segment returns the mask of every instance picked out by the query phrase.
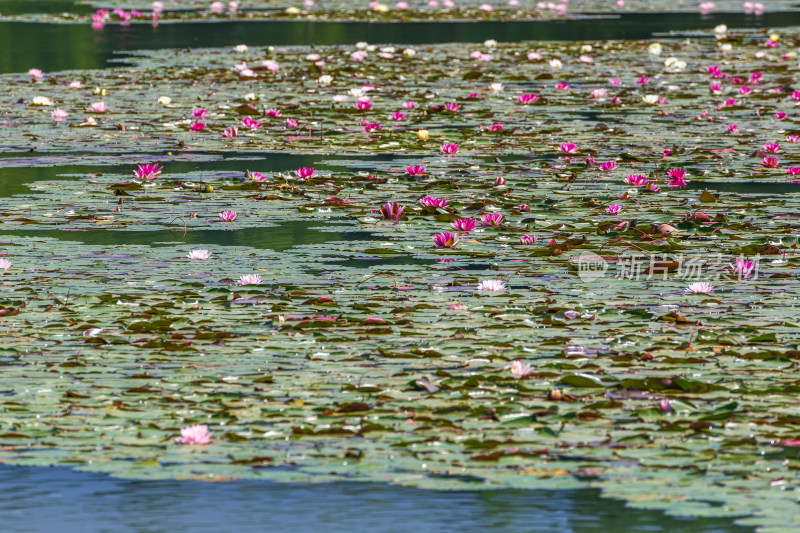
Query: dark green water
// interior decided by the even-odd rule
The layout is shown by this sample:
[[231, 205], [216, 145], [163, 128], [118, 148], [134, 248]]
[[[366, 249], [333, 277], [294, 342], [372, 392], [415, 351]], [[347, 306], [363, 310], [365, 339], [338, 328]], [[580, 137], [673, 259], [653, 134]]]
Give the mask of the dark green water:
[[107, 230], [85, 231], [45, 230], [0, 230], [0, 243], [13, 241], [14, 237], [26, 237], [55, 238], [59, 240], [99, 246], [130, 245], [170, 246], [178, 244], [225, 246], [237, 246], [281, 252], [297, 245], [353, 240], [368, 240], [372, 237], [370, 233], [345, 231], [349, 228], [338, 226], [339, 231], [323, 231], [316, 229], [326, 225], [321, 222], [289, 221], [266, 227], [234, 229], [224, 229], [188, 231], [184, 237], [182, 224], [177, 220], [172, 223], [172, 228], [158, 231], [119, 231]]
[[461, 533], [482, 532], [503, 533], [750, 533], [753, 529], [733, 526], [729, 519], [685, 519], [669, 517], [657, 512], [626, 509], [621, 502], [600, 498], [597, 490], [568, 490], [524, 491], [518, 490], [438, 492], [387, 485], [360, 483], [340, 483], [300, 485], [253, 481], [206, 483], [191, 481], [142, 481], [114, 479], [101, 474], [78, 472], [64, 468], [14, 467], [2, 466], [0, 470], [0, 516], [3, 533], [173, 533], [177, 531], [192, 533], [279, 533]]
[[331, 22], [309, 22], [277, 21], [161, 24], [155, 27], [145, 23], [127, 26], [107, 25], [101, 30], [93, 30], [89, 24], [61, 24], [0, 22], [0, 50], [14, 49], [14, 53], [0, 53], [0, 72], [25, 72], [33, 66], [49, 72], [61, 70], [104, 68], [115, 52], [142, 49], [206, 47], [224, 47], [242, 44], [254, 46], [275, 45], [319, 45], [350, 44], [358, 42], [416, 44], [450, 42], [482, 42], [490, 37], [500, 41], [638, 39], [650, 38], [653, 33], [711, 28], [723, 22], [730, 27], [780, 27], [800, 24], [800, 12], [782, 13], [766, 13], [759, 17], [737, 13], [722, 13], [705, 16], [693, 13], [673, 14], [630, 14], [613, 18], [548, 21], [410, 23]]

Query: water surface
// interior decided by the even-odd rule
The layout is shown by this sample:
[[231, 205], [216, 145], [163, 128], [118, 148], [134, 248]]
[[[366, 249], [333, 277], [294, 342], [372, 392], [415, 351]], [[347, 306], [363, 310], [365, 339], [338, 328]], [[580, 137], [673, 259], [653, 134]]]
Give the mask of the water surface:
[[196, 533], [254, 533], [275, 532], [298, 533], [428, 533], [523, 533], [527, 532], [546, 533], [751, 533], [752, 529], [733, 525], [732, 519], [686, 519], [667, 516], [659, 512], [627, 509], [622, 502], [600, 498], [598, 490], [505, 490], [442, 492], [388, 485], [362, 483], [284, 484], [262, 481], [240, 481], [217, 483], [190, 481], [143, 481], [115, 479], [102, 474], [73, 471], [65, 468], [19, 467], [1, 466], [0, 471], [0, 512], [3, 533], [173, 533], [177, 531]]
[[108, 66], [116, 51], [168, 48], [223, 47], [245, 44], [253, 46], [280, 45], [324, 45], [351, 44], [361, 41], [376, 43], [419, 44], [454, 42], [482, 42], [490, 37], [500, 41], [640, 39], [650, 38], [654, 33], [712, 28], [716, 25], [724, 23], [733, 28], [767, 28], [800, 25], [800, 12], [778, 12], [756, 16], [739, 13], [721, 13], [710, 15], [687, 13], [659, 14], [628, 14], [601, 19], [576, 19], [549, 21], [392, 23], [278, 21], [162, 23], [155, 28], [145, 22], [124, 26], [110, 24], [99, 30], [93, 30], [89, 24], [58, 24], [15, 22], [0, 22], [0, 50], [14, 49], [15, 53], [0, 54], [0, 72], [25, 72], [33, 66], [48, 71], [102, 68]]

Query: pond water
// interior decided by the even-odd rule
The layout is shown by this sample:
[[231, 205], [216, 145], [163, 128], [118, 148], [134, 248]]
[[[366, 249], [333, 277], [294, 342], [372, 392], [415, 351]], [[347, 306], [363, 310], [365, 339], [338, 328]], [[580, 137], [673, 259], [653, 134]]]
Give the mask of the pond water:
[[631, 510], [618, 501], [601, 499], [597, 490], [436, 492], [413, 488], [376, 484], [342, 483], [300, 485], [253, 481], [206, 483], [194, 481], [142, 481], [111, 478], [101, 474], [73, 471], [63, 468], [1, 467], [0, 472], [0, 516], [6, 533], [48, 533], [53, 531], [53, 519], [58, 516], [58, 532], [63, 533], [99, 533], [123, 531], [133, 533], [165, 533], [183, 530], [199, 533], [225, 531], [244, 533], [270, 531], [312, 533], [321, 531], [387, 533], [412, 531], [440, 533], [482, 531], [497, 533], [579, 533], [621, 531], [629, 533], [747, 533], [753, 529], [733, 526], [725, 519], [689, 519], [666, 516], [659, 512]]
[[545, 21], [406, 23], [270, 21], [266, 22], [221, 22], [213, 24], [213, 31], [208, 31], [208, 23], [164, 23], [155, 28], [148, 24], [133, 24], [129, 26], [109, 25], [98, 31], [85, 24], [56, 24], [17, 22], [0, 22], [0, 49], [14, 48], [17, 53], [0, 55], [0, 72], [24, 72], [33, 66], [48, 71], [104, 68], [111, 59], [125, 57], [115, 53], [141, 49], [207, 47], [222, 47], [240, 44], [254, 46], [277, 45], [317, 45], [350, 44], [360, 41], [413, 44], [456, 42], [480, 42], [491, 38], [499, 41], [560, 40], [644, 39], [660, 32], [696, 30], [724, 23], [731, 27], [768, 27], [800, 24], [800, 12], [766, 13], [759, 17], [740, 13], [720, 13], [712, 15], [688, 14], [633, 14], [610, 18]]

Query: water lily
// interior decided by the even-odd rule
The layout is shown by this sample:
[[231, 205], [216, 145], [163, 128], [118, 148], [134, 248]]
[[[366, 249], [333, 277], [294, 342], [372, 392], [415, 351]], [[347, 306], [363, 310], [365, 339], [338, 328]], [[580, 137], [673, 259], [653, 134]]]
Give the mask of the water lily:
[[236, 284], [240, 286], [251, 285], [258, 285], [262, 284], [262, 277], [258, 274], [248, 274], [246, 275], [242, 275], [236, 283]]
[[0, 270], [7, 271], [11, 269], [12, 263], [6, 259], [2, 258], [0, 258]]
[[683, 292], [686, 294], [705, 294], [709, 295], [714, 293], [715, 289], [711, 283], [707, 282], [693, 282], [686, 287]]
[[154, 179], [162, 172], [163, 168], [156, 163], [148, 164], [139, 165], [137, 170], [134, 170], [133, 173], [136, 178], [141, 180], [150, 181]]
[[405, 173], [409, 175], [416, 176], [425, 175], [426, 167], [422, 165], [412, 165], [405, 168]]
[[622, 206], [617, 204], [613, 204], [606, 207], [605, 211], [610, 214], [614, 215], [618, 214], [621, 210]]
[[227, 222], [233, 222], [235, 221], [237, 217], [237, 213], [233, 211], [224, 211], [220, 213], [219, 212], [219, 217], [222, 221]]
[[494, 279], [488, 279], [480, 282], [477, 286], [477, 290], [480, 291], [497, 292], [506, 290], [507, 288], [505, 284], [502, 280]]
[[196, 249], [191, 251], [187, 254], [187, 258], [191, 260], [207, 260], [212, 258], [212, 253], [205, 249]]
[[441, 145], [441, 151], [445, 154], [451, 154], [449, 155], [456, 154], [458, 151], [459, 147], [457, 144], [451, 143], [446, 143]]
[[443, 208], [447, 205], [448, 201], [446, 199], [431, 197], [425, 196], [427, 197], [422, 197], [419, 201], [422, 206], [427, 207], [432, 207]]
[[648, 180], [645, 176], [636, 174], [632, 174], [625, 177], [625, 182], [631, 185], [638, 186], [636, 187], [647, 185]]
[[454, 233], [450, 232], [444, 232], [433, 235], [433, 239], [436, 247], [443, 248], [452, 248], [459, 242]]
[[481, 218], [481, 225], [488, 227], [498, 227], [502, 225], [504, 221], [504, 215], [497, 213], [490, 214], [484, 214]]
[[532, 369], [530, 365], [531, 364], [523, 363], [519, 360], [514, 360], [511, 364], [509, 368], [512, 376], [518, 379], [528, 376], [532, 373]]
[[687, 187], [687, 182], [685, 179], [686, 174], [685, 170], [681, 169], [672, 168], [668, 170], [667, 174], [670, 179], [667, 185], [671, 188], [683, 188]]
[[317, 176], [315, 168], [311, 167], [301, 167], [294, 171], [295, 176], [299, 179], [309, 179]]
[[405, 208], [401, 206], [397, 203], [391, 202], [384, 204], [380, 207], [380, 211], [384, 219], [389, 220], [393, 220], [398, 221], [402, 216]]
[[475, 229], [476, 225], [476, 221], [471, 218], [464, 218], [462, 219], [457, 219], [451, 222], [451, 226], [457, 231], [464, 232], [469, 232]]
[[736, 258], [730, 268], [732, 269], [733, 273], [737, 275], [741, 279], [748, 279], [754, 275], [757, 271], [757, 261], [748, 260], [743, 258]]
[[182, 436], [176, 437], [175, 441], [180, 444], [204, 445], [212, 442], [213, 432], [209, 431], [208, 426], [204, 425], [194, 425], [185, 427], [180, 430]]
[[532, 245], [536, 243], [537, 239], [535, 235], [526, 235], [528, 234], [520, 236], [520, 244], [525, 245]]

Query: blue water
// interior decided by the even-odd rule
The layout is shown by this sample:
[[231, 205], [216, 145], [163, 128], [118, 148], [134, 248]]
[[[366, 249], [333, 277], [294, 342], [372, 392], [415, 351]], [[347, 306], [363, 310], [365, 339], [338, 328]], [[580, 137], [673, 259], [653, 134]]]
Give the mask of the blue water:
[[208, 483], [193, 481], [143, 481], [115, 479], [102, 474], [79, 472], [62, 468], [0, 466], [0, 532], [5, 533], [263, 533], [271, 532], [312, 533], [460, 533], [464, 532], [521, 533], [656, 533], [750, 533], [753, 529], [734, 526], [731, 520], [684, 519], [669, 517], [659, 512], [626, 509], [622, 502], [600, 498], [597, 490], [568, 490], [526, 491], [516, 490], [444, 492], [369, 483], [335, 483], [302, 485], [255, 481]]

